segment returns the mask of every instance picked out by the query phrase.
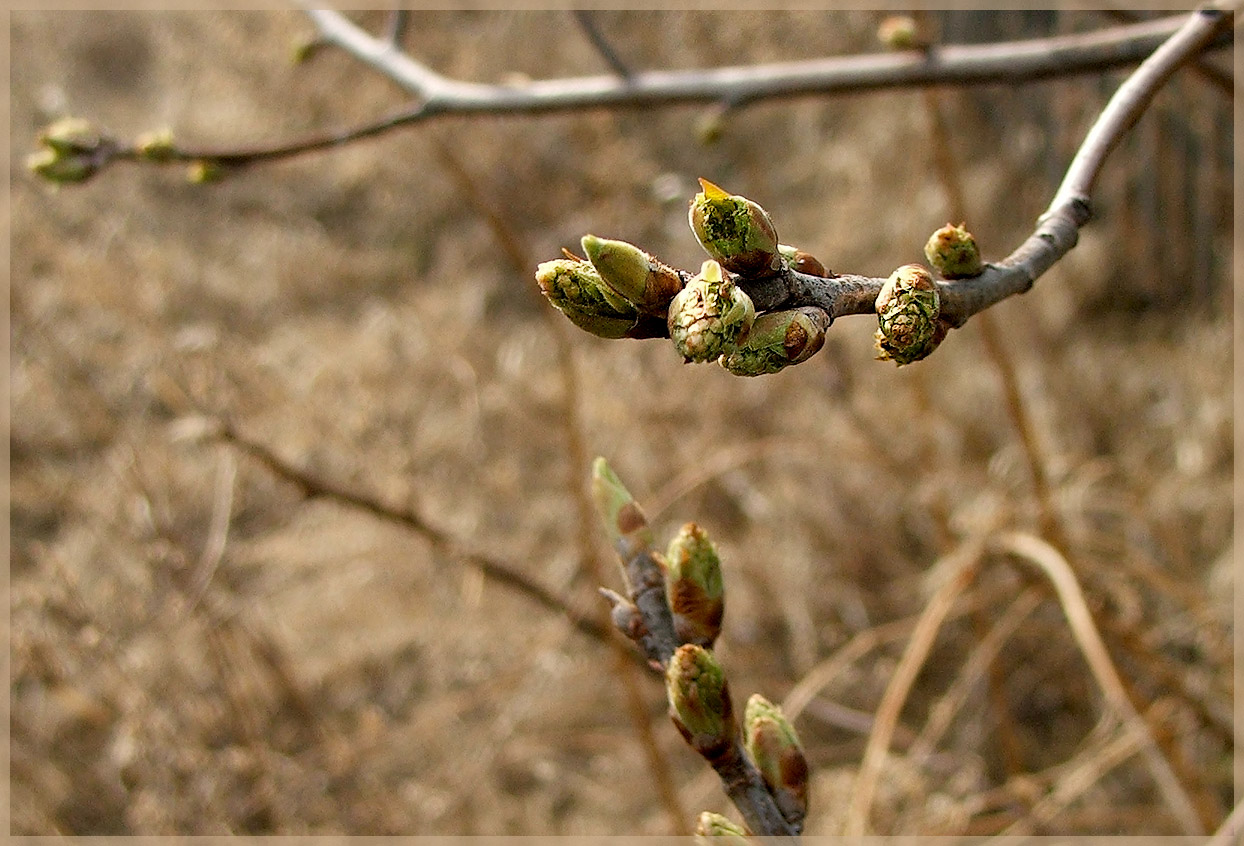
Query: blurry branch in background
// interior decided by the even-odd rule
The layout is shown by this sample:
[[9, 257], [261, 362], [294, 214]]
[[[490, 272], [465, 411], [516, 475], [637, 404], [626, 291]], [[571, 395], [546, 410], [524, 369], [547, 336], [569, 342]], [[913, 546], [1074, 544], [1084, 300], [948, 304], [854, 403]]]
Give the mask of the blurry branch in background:
[[[403, 87], [415, 97], [414, 102], [372, 122], [357, 127], [318, 133], [299, 140], [249, 148], [218, 149], [181, 146], [169, 133], [153, 133], [127, 144], [111, 137], [80, 162], [82, 167], [61, 177], [65, 182], [88, 178], [113, 161], [196, 164], [196, 175], [334, 148], [432, 118], [451, 115], [532, 114], [600, 108], [639, 108], [697, 103], [735, 107], [777, 98], [854, 93], [891, 88], [1019, 83], [1106, 70], [1138, 63], [1180, 28], [1185, 16], [1178, 15], [1086, 33], [985, 45], [939, 47], [936, 52], [878, 53], [795, 62], [673, 71], [629, 71], [603, 39], [589, 16], [578, 15], [579, 24], [613, 69], [615, 75], [544, 80], [518, 85], [471, 83], [446, 78], [411, 58], [397, 44], [409, 22], [408, 13], [395, 12], [384, 34], [373, 37], [335, 10], [307, 9], [318, 33], [296, 52], [303, 59], [325, 46], [337, 46]], [[1221, 44], [1230, 43], [1220, 29], [1212, 40]]]

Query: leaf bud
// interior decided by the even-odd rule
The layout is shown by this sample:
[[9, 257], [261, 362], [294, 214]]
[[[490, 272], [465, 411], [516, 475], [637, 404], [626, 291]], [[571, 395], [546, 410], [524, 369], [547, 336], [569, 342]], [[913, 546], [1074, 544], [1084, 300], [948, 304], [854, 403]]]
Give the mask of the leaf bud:
[[677, 272], [634, 245], [623, 241], [599, 238], [590, 234], [581, 239], [582, 248], [606, 285], [615, 293], [631, 303], [644, 313], [665, 316], [672, 299], [683, 286], [683, 281]]
[[106, 162], [109, 153], [115, 149], [115, 144], [99, 132], [92, 123], [80, 118], [66, 117], [53, 122], [39, 131], [38, 142], [42, 148], [27, 157], [25, 164], [30, 171], [41, 178], [53, 183], [61, 184], [85, 181], [97, 173]]
[[744, 710], [743, 729], [743, 741], [746, 752], [756, 766], [780, 810], [787, 821], [797, 826], [805, 818], [807, 807], [809, 770], [806, 757], [793, 726], [779, 707], [759, 694], [752, 694]]
[[61, 184], [85, 181], [98, 172], [98, 166], [93, 157], [84, 155], [64, 154], [52, 149], [44, 149], [31, 153], [26, 159], [26, 166], [32, 173], [49, 182]]
[[922, 33], [916, 20], [908, 15], [889, 15], [880, 22], [877, 31], [877, 37], [880, 43], [891, 50], [903, 50], [924, 49], [930, 46], [927, 37]]
[[779, 252], [791, 269], [806, 274], [824, 277], [829, 275], [823, 264], [815, 257], [804, 251], [791, 245], [779, 245]]
[[718, 552], [705, 531], [694, 523], [686, 523], [671, 541], [666, 554], [667, 568], [667, 591], [673, 616], [676, 635], [681, 643], [693, 643], [710, 649], [720, 632], [724, 615], [724, 585]]
[[666, 688], [673, 721], [688, 743], [701, 755], [711, 758], [721, 754], [737, 740], [737, 730], [724, 671], [711, 651], [694, 644], [685, 644], [678, 647], [670, 658], [666, 673]]
[[781, 271], [782, 265], [776, 230], [768, 213], [757, 203], [739, 195], [731, 195], [716, 185], [701, 178], [702, 191], [693, 198], [689, 210], [689, 221], [692, 231], [709, 256], [718, 261], [730, 272], [750, 276], [765, 276]]
[[39, 133], [38, 140], [42, 146], [62, 154], [87, 153], [96, 152], [104, 145], [105, 139], [95, 126], [83, 118], [65, 117], [57, 120], [47, 126]]
[[894, 360], [898, 365], [910, 364], [928, 355], [945, 334], [939, 327], [940, 298], [937, 286], [928, 270], [921, 265], [909, 264], [896, 269], [883, 285], [875, 303], [879, 327], [877, 332], [878, 358]]
[[956, 226], [949, 223], [932, 233], [924, 248], [925, 256], [933, 267], [943, 278], [950, 279], [978, 276], [983, 270], [979, 249], [973, 236], [962, 223]]
[[140, 158], [155, 162], [166, 162], [172, 160], [176, 152], [174, 139], [171, 130], [163, 129], [142, 134], [136, 139], [135, 148]]
[[550, 302], [578, 327], [599, 337], [615, 339], [623, 337], [635, 325], [638, 314], [635, 306], [617, 294], [605, 284], [599, 273], [590, 262], [579, 259], [557, 259], [539, 264], [536, 271], [536, 279], [541, 291]]
[[205, 159], [192, 161], [188, 166], [186, 173], [187, 181], [194, 184], [204, 184], [220, 180], [225, 172], [219, 163]]
[[730, 372], [740, 376], [754, 376], [775, 373], [786, 367], [804, 362], [822, 348], [830, 321], [828, 314], [820, 308], [808, 306], [795, 309], [762, 313], [756, 318], [744, 343], [732, 352], [722, 356], [719, 363]]
[[697, 842], [705, 846], [745, 846], [749, 843], [746, 829], [733, 822], [723, 815], [712, 812], [706, 811], [701, 813], [697, 823], [695, 834]]
[[755, 309], [750, 297], [727, 276], [718, 262], [709, 259], [703, 263], [701, 270], [672, 300], [668, 314], [669, 335], [686, 362], [706, 362], [733, 351], [738, 344], [745, 339], [755, 318]]
[[592, 464], [592, 495], [599, 515], [604, 525], [611, 544], [616, 547], [624, 540], [633, 552], [652, 547], [653, 536], [645, 515], [630, 493], [603, 457], [597, 457]]

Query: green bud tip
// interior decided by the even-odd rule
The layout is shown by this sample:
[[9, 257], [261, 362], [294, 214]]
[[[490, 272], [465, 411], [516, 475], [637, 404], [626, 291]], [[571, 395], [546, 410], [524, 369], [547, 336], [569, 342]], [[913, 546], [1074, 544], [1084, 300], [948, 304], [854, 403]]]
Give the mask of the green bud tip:
[[906, 15], [891, 15], [883, 19], [880, 23], [877, 30], [877, 37], [880, 43], [891, 50], [900, 50], [923, 49], [928, 46], [928, 42], [921, 32], [918, 23], [913, 17]]
[[912, 363], [928, 355], [944, 335], [937, 322], [940, 306], [940, 299], [937, 286], [928, 270], [921, 265], [909, 264], [895, 270], [883, 285], [875, 304], [879, 327], [876, 336], [879, 360], [891, 359], [900, 365]]
[[153, 162], [163, 162], [170, 161], [176, 153], [176, 148], [171, 130], [163, 129], [142, 134], [135, 142], [135, 147], [140, 157]]
[[693, 523], [686, 523], [671, 541], [666, 554], [667, 564], [667, 588], [677, 636], [681, 642], [711, 647], [720, 632], [724, 615], [724, 584], [718, 552], [703, 529]]
[[748, 831], [720, 814], [706, 811], [701, 813], [697, 823], [695, 834], [697, 841], [703, 844], [720, 844], [720, 846], [744, 846], [749, 843], [746, 836]]
[[703, 263], [701, 270], [673, 299], [670, 305], [667, 320], [670, 338], [686, 362], [706, 362], [733, 351], [737, 345], [745, 339], [755, 318], [755, 308], [749, 296], [724, 274], [722, 267], [717, 261], [709, 260]]
[[695, 196], [690, 205], [688, 217], [692, 231], [708, 255], [722, 264], [727, 271], [744, 275], [761, 276], [776, 273], [782, 269], [782, 260], [779, 250], [776, 230], [768, 213], [757, 203], [739, 195], [731, 195], [711, 182], [700, 178], [701, 192]]
[[651, 529], [644, 514], [632, 496], [603, 457], [597, 457], [592, 464], [592, 494], [599, 515], [605, 527], [611, 543], [616, 547], [620, 541], [626, 541], [634, 552], [651, 547], [653, 538]]
[[84, 119], [72, 117], [65, 117], [55, 121], [44, 128], [39, 134], [38, 140], [42, 146], [63, 154], [94, 152], [105, 142], [103, 136], [92, 123]]
[[943, 278], [952, 279], [977, 276], [984, 270], [977, 244], [973, 236], [962, 223], [957, 226], [948, 223], [931, 235], [924, 248], [926, 258]]
[[682, 280], [676, 271], [660, 262], [641, 249], [624, 241], [605, 239], [589, 234], [581, 239], [582, 248], [604, 282], [613, 292], [646, 313], [665, 317], [670, 302], [683, 285]]
[[731, 353], [723, 355], [719, 360], [722, 366], [733, 374], [741, 376], [758, 376], [777, 372], [787, 367], [807, 360], [822, 348], [830, 321], [828, 314], [815, 306], [764, 313], [756, 318], [744, 343]]
[[744, 713], [744, 747], [773, 795], [784, 816], [791, 822], [801, 821], [806, 813], [809, 774], [807, 760], [793, 726], [779, 707], [758, 694], [754, 694], [748, 700]]
[[196, 184], [204, 184], [220, 180], [224, 176], [223, 168], [216, 162], [209, 160], [196, 160], [187, 166], [187, 181]]
[[676, 649], [668, 664], [666, 675], [666, 688], [672, 716], [677, 727], [689, 744], [700, 754], [707, 756], [722, 752], [724, 747], [736, 739], [737, 731], [724, 672], [712, 652], [696, 644], [683, 644]]
[[544, 262], [537, 266], [535, 277], [543, 295], [560, 311], [578, 327], [596, 336], [614, 339], [624, 337], [635, 324], [638, 316], [635, 306], [617, 294], [605, 284], [599, 273], [591, 263], [577, 258], [566, 258]]
[[87, 156], [60, 153], [51, 149], [43, 149], [29, 154], [25, 161], [27, 169], [40, 178], [57, 185], [84, 181], [94, 175], [98, 169], [94, 162]]

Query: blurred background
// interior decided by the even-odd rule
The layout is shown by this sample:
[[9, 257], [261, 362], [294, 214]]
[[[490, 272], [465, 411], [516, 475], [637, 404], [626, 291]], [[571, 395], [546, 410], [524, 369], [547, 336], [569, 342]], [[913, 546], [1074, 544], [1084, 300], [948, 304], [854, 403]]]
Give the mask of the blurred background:
[[[292, 52], [313, 30], [297, 12], [12, 12], [11, 634], [12, 832], [24, 834], [663, 834], [685, 829], [701, 810], [729, 810], [714, 777], [670, 727], [660, 681], [642, 671], [631, 675], [677, 795], [660, 791], [610, 648], [406, 526], [330, 498], [311, 498], [236, 446], [210, 436], [218, 415], [298, 469], [422, 515], [461, 546], [511, 566], [590, 617], [598, 611], [593, 559], [611, 588], [621, 584], [598, 528], [578, 510], [591, 456], [604, 455], [648, 511], [662, 543], [686, 520], [704, 525], [722, 552], [728, 596], [720, 653], [739, 703], [755, 691], [779, 702], [801, 683], [814, 693], [796, 720], [813, 768], [809, 834], [838, 833], [875, 710], [930, 593], [934, 566], [966, 539], [1008, 529], [1040, 532], [1046, 507], [1130, 694], [1209, 831], [1231, 809], [1232, 373], [1231, 331], [1232, 103], [1218, 73], [1181, 70], [1108, 163], [1082, 243], [1026, 294], [990, 310], [1031, 436], [1027, 449], [1008, 406], [1005, 374], [975, 320], [912, 368], [874, 361], [871, 318], [843, 318], [811, 361], [774, 376], [740, 380], [716, 366], [684, 366], [667, 341], [602, 341], [550, 317], [531, 274], [586, 232], [628, 240], [685, 269], [703, 259], [684, 219], [699, 176], [762, 203], [782, 236], [838, 271], [880, 276], [921, 257], [925, 238], [951, 216], [932, 161], [924, 99], [915, 91], [765, 102], [728, 115], [706, 142], [707, 107], [440, 120], [333, 151], [255, 168], [208, 185], [188, 184], [181, 169], [117, 165], [84, 185], [50, 191], [22, 167], [39, 128], [65, 113], [87, 118], [121, 138], [168, 126], [185, 146], [239, 147], [367, 121], [404, 101], [396, 86], [332, 49], [296, 65]], [[1040, 593], [979, 681], [961, 674], [1036, 571], [989, 555], [943, 627], [901, 713], [870, 820], [877, 833], [990, 834], [1024, 823], [1037, 833], [1177, 833], [1177, 824], [1138, 754], [1092, 771], [1108, 740], [1101, 695], [1050, 592]], [[973, 230], [988, 260], [1006, 256], [1032, 229], [1089, 125], [1126, 72], [941, 92]], [[595, 12], [615, 51], [635, 69], [745, 64], [876, 51], [877, 13]], [[405, 45], [416, 59], [453, 78], [491, 83], [608, 72], [570, 12], [414, 12]], [[946, 13], [932, 17], [948, 42], [990, 41], [1115, 26], [1118, 16], [1084, 12]], [[907, 755], [934, 711], [967, 691], [930, 755]], [[1071, 775], [1095, 775], [1051, 816], [1039, 804]], [[1034, 455], [1048, 483], [1044, 498], [1029, 469]], [[351, 13], [376, 32], [385, 14]], [[582, 450], [567, 438], [566, 420], [578, 421]], [[567, 393], [567, 351], [579, 390]]]

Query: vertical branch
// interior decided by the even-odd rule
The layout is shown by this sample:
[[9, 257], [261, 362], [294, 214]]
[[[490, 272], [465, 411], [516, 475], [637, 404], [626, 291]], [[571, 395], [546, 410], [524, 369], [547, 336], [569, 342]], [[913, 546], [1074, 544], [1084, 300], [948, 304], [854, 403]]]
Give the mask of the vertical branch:
[[[578, 371], [566, 323], [553, 309], [541, 309], [550, 323], [563, 383], [563, 436], [568, 458], [568, 487], [576, 508], [576, 538], [583, 572], [597, 584], [605, 583], [604, 569], [594, 543], [595, 509], [584, 485], [589, 465], [582, 429]], [[606, 639], [613, 651], [615, 676], [622, 682], [630, 717], [646, 755], [655, 790], [666, 809], [673, 829], [678, 834], [688, 835], [687, 815], [681, 804], [669, 765], [655, 738], [630, 651], [621, 640], [612, 636]], [[438, 157], [474, 209], [485, 219], [517, 275], [525, 278], [535, 264], [510, 226], [486, 201], [468, 172], [444, 141], [435, 137], [434, 142]], [[604, 603], [596, 603], [599, 624], [607, 631], [613, 629], [608, 608]]]

